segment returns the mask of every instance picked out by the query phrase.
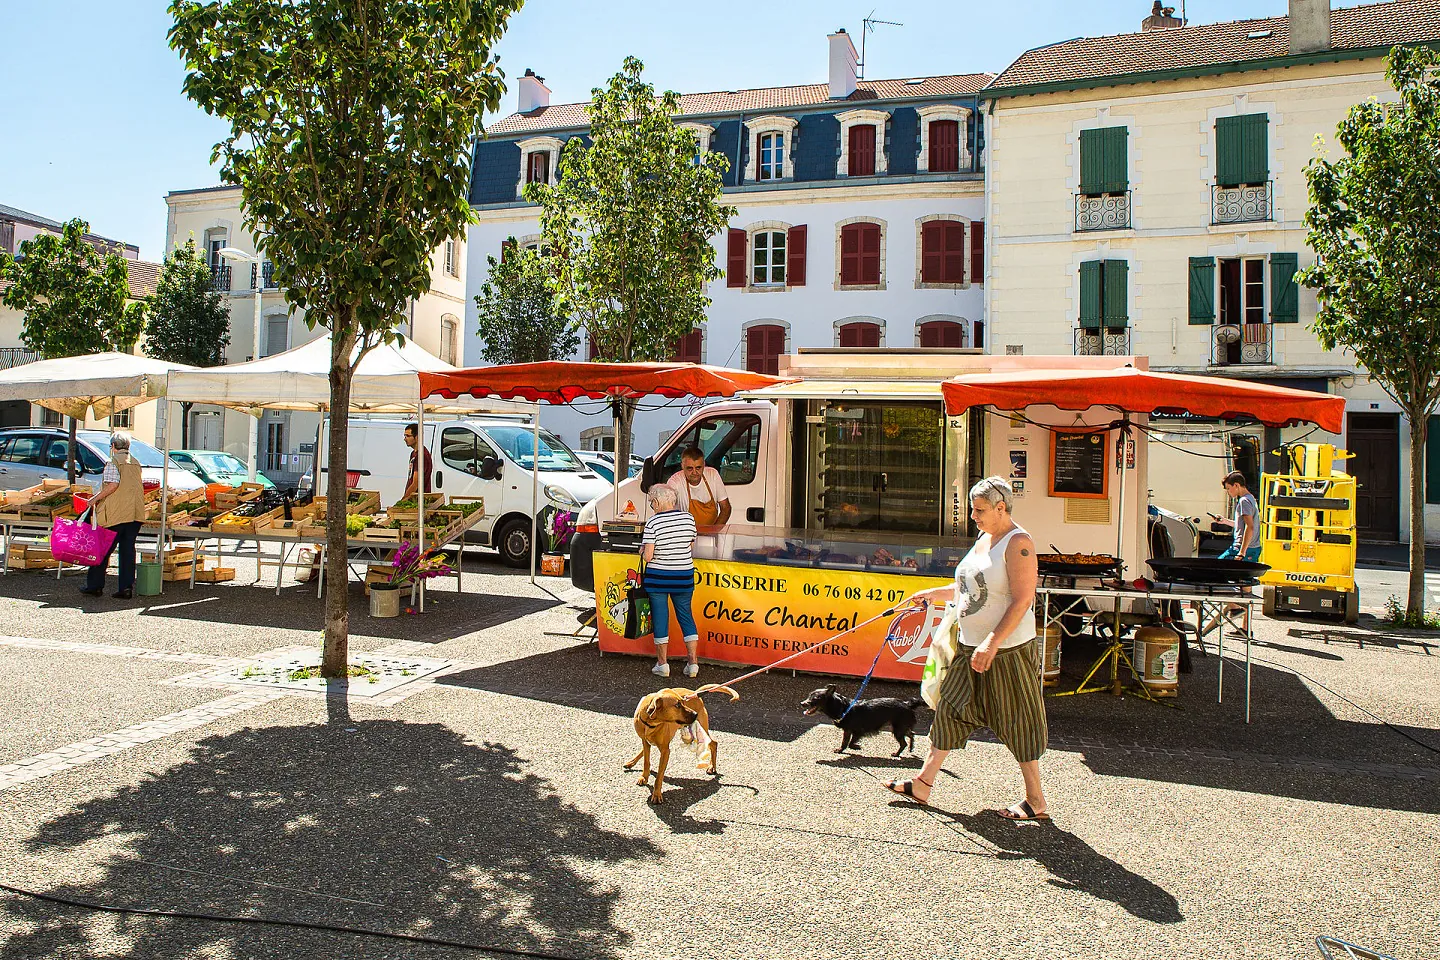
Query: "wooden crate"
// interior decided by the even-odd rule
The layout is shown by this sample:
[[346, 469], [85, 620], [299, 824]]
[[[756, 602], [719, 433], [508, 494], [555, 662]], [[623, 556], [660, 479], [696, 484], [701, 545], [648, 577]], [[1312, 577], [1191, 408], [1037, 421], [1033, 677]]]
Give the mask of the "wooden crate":
[[[67, 485], [62, 481], [44, 481], [52, 486], [25, 503], [18, 505], [17, 510], [20, 520], [51, 520], [58, 516], [75, 516], [72, 497], [77, 494], [89, 497], [94, 492], [88, 484]], [[43, 504], [39, 502], [54, 497], [58, 502], [50, 504]]]
[[454, 511], [457, 515], [455, 520], [447, 526], [440, 539], [435, 542], [443, 544], [451, 542], [461, 538], [464, 533], [475, 526], [485, 518], [485, 512], [483, 508], [483, 498], [479, 497], [452, 498], [452, 504], [458, 501], [481, 501], [481, 508], [473, 511], [467, 515]]
[[[390, 519], [415, 522], [418, 518], [418, 507], [398, 508], [392, 506], [386, 510], [386, 516]], [[426, 510], [427, 516], [435, 511], [443, 508], [446, 501], [443, 493], [431, 493], [426, 495]]]
[[239, 517], [228, 513], [211, 521], [210, 528], [212, 532], [219, 534], [249, 534], [258, 532], [266, 528], [274, 519], [283, 515], [283, 507], [278, 507], [253, 517]]
[[236, 569], [227, 567], [217, 567], [212, 569], [197, 571], [195, 577], [196, 582], [221, 582], [234, 580], [236, 576]]
[[43, 546], [20, 544], [15, 544], [10, 547], [8, 554], [8, 566], [12, 569], [53, 569], [59, 565], [59, 561], [54, 560], [48, 547]]
[[[24, 489], [5, 492], [3, 503], [7, 506], [17, 506], [30, 503], [33, 499], [42, 499], [67, 487], [66, 480], [46, 479], [40, 483]], [[87, 484], [86, 489], [90, 490]]]
[[306, 518], [285, 520], [282, 517], [270, 520], [259, 532], [273, 536], [298, 538], [307, 522]]
[[348, 492], [346, 508], [347, 515], [354, 515], [358, 514], [369, 515], [378, 512], [380, 508], [380, 494], [376, 491], [370, 491], [359, 489], [353, 489]]
[[387, 527], [371, 526], [362, 531], [362, 535], [358, 539], [370, 541], [382, 541], [398, 543], [401, 538], [401, 530]]

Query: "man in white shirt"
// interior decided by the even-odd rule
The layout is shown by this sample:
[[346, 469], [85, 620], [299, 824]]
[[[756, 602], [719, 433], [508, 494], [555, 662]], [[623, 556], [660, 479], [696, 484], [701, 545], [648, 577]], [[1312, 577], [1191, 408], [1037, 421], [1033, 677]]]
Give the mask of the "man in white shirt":
[[668, 485], [676, 490], [680, 508], [690, 513], [699, 527], [725, 525], [731, 514], [731, 506], [725, 486], [717, 470], [706, 465], [704, 454], [698, 447], [691, 446], [682, 451], [681, 462], [682, 469], [668, 480]]

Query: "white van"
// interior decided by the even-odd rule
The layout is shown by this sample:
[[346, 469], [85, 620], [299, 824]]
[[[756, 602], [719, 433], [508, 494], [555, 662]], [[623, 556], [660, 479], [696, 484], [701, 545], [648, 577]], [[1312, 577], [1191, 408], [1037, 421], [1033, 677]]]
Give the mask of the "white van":
[[[504, 562], [513, 567], [528, 567], [531, 543], [534, 437], [532, 425], [522, 419], [489, 418], [424, 421], [424, 444], [431, 452], [434, 471], [432, 491], [446, 494], [484, 497], [486, 517], [469, 534], [470, 541], [498, 548]], [[348, 471], [360, 473], [358, 487], [380, 492], [382, 506], [389, 506], [402, 497], [408, 475], [410, 454], [402, 436], [409, 419], [350, 418]], [[581, 506], [610, 490], [610, 484], [585, 466], [558, 437], [542, 428], [540, 432], [539, 507], [579, 512]], [[327, 473], [328, 418], [321, 428], [317, 446], [317, 464], [322, 477]], [[301, 480], [301, 491], [306, 492], [314, 481], [311, 474]]]

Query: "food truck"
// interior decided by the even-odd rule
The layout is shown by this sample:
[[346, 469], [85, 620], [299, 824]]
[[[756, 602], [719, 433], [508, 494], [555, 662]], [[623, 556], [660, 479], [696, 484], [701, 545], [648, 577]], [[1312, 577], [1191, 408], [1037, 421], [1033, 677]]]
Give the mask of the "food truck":
[[876, 677], [918, 679], [940, 611], [901, 611], [854, 630], [919, 590], [947, 582], [975, 536], [969, 517], [968, 488], [985, 475], [1005, 476], [1015, 489], [1015, 518], [1044, 550], [1052, 545], [1061, 553], [1116, 554], [1133, 566], [1126, 576], [1144, 575], [1147, 472], [1143, 435], [1119, 443], [1118, 413], [1096, 407], [1082, 413], [1037, 406], [1015, 415], [975, 408], [957, 417], [945, 416], [940, 383], [959, 374], [1032, 370], [1145, 368], [1145, 357], [994, 356], [971, 350], [804, 349], [781, 359], [780, 375], [794, 380], [700, 407], [660, 448], [642, 473], [582, 509], [571, 556], [575, 585], [595, 592], [601, 652], [651, 653], [650, 640], [623, 637], [627, 588], [640, 580], [637, 546], [649, 508], [643, 489], [678, 473], [683, 449], [697, 445], [724, 482], [733, 511], [725, 527], [703, 528], [695, 546], [697, 586], [693, 603], [703, 659], [763, 666], [831, 636], [836, 641], [794, 662], [798, 670], [862, 676], [874, 661]]

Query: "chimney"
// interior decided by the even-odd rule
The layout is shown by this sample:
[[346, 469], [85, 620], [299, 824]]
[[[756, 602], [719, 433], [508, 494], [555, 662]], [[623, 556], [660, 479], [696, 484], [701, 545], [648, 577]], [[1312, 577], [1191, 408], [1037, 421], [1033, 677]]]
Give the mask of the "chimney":
[[1151, 15], [1142, 21], [1141, 28], [1142, 32], [1148, 32], [1176, 28], [1184, 26], [1186, 21], [1174, 16], [1174, 7], [1164, 6], [1160, 0], [1155, 0], [1152, 8]]
[[528, 113], [541, 108], [549, 106], [551, 90], [545, 86], [543, 77], [538, 77], [532, 69], [527, 68], [518, 85], [519, 112]]
[[851, 95], [857, 87], [857, 72], [858, 56], [852, 41], [846, 30], [842, 27], [828, 37], [829, 43], [829, 98], [834, 99], [844, 99]]
[[1330, 0], [1289, 0], [1289, 54], [1294, 55], [1318, 52], [1330, 49], [1332, 41]]

